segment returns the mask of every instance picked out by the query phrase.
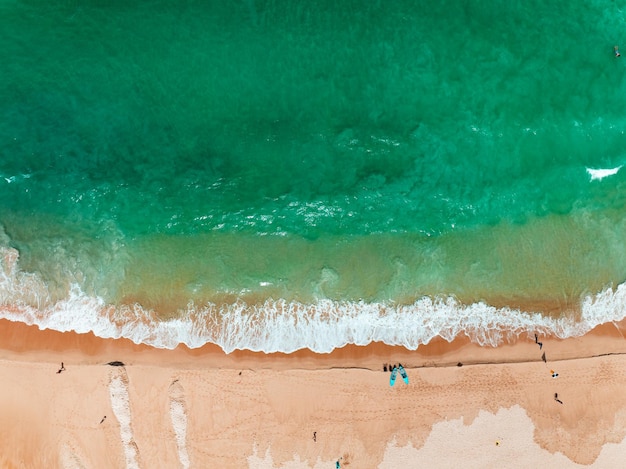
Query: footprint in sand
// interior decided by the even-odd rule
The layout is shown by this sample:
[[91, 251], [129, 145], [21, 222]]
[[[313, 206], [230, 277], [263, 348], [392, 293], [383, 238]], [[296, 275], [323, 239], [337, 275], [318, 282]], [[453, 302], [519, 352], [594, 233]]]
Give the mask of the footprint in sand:
[[63, 444], [60, 449], [60, 452], [59, 456], [62, 467], [68, 469], [83, 469], [88, 466], [84, 463], [84, 458], [79, 457], [78, 452], [75, 448], [67, 444]]
[[178, 380], [172, 382], [169, 388], [170, 412], [170, 416], [175, 434], [180, 464], [185, 469], [190, 468], [190, 461], [186, 446], [187, 420], [187, 414], [184, 389]]

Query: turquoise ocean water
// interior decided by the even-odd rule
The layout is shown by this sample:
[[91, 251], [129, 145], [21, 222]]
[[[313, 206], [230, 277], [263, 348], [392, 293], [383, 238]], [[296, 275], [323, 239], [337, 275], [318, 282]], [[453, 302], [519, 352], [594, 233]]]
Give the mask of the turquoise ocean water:
[[614, 58], [613, 46], [622, 44], [626, 53], [626, 15], [614, 1], [572, 1], [556, 7], [541, 1], [341, 1], [249, 0], [233, 1], [1, 0], [0, 5], [0, 241], [4, 255], [0, 289], [0, 316], [61, 330], [93, 331], [103, 337], [124, 337], [161, 347], [215, 342], [228, 351], [238, 348], [288, 352], [305, 347], [322, 353], [345, 344], [378, 341], [415, 348], [438, 334], [449, 339], [464, 332], [480, 343], [495, 344], [507, 336], [537, 331], [566, 336], [581, 334], [596, 324], [625, 317], [626, 242], [626, 107], [626, 57]]

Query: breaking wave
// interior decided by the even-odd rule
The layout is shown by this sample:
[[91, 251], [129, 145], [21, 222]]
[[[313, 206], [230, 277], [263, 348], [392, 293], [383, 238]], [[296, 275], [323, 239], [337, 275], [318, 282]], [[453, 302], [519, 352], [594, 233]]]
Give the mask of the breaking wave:
[[528, 313], [508, 308], [497, 308], [481, 302], [464, 306], [453, 298], [422, 298], [410, 305], [399, 305], [388, 302], [372, 303], [323, 300], [310, 304], [280, 300], [268, 300], [260, 305], [249, 305], [242, 301], [223, 305], [210, 304], [201, 306], [190, 304], [180, 318], [161, 321], [153, 311], [144, 309], [138, 304], [115, 306], [107, 304], [100, 298], [86, 295], [77, 284], [72, 286], [66, 298], [53, 302], [49, 300], [44, 283], [33, 274], [20, 272], [17, 266], [17, 250], [7, 249], [1, 251], [3, 262], [0, 278], [0, 317], [58, 331], [92, 332], [102, 338], [123, 338], [160, 348], [172, 349], [182, 343], [194, 349], [208, 343], [218, 344], [227, 354], [239, 348], [267, 353], [278, 352], [290, 353], [305, 348], [318, 353], [328, 353], [347, 344], [364, 345], [375, 342], [401, 346], [413, 350], [439, 336], [450, 342], [462, 333], [479, 345], [495, 346], [524, 334], [541, 333], [563, 338], [581, 336], [600, 324], [622, 320], [626, 315], [626, 284], [588, 296], [582, 301], [580, 314], [552, 318], [538, 313]]

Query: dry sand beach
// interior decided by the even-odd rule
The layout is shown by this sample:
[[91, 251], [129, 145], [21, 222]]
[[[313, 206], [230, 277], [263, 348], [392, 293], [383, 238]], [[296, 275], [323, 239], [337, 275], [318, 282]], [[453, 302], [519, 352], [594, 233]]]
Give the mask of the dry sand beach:
[[[103, 340], [89, 334], [57, 333], [3, 320], [0, 324], [0, 446], [0, 466], [4, 468], [220, 467], [227, 468], [334, 468], [337, 460], [345, 468], [442, 467], [524, 467], [541, 463], [546, 467], [619, 467], [626, 452], [626, 342], [623, 336], [624, 325], [604, 324], [582, 338], [560, 340], [542, 337], [543, 350], [530, 338], [496, 348], [479, 347], [461, 339], [448, 343], [440, 339], [415, 351], [375, 344], [365, 347], [348, 346], [325, 356], [303, 351], [289, 355], [237, 352], [227, 355], [217, 348], [159, 350], [122, 340]], [[409, 373], [409, 386], [399, 378], [394, 387], [389, 387], [389, 373], [383, 372], [383, 363], [403, 363]], [[106, 365], [113, 360], [125, 363], [124, 367]], [[540, 359], [545, 350], [547, 364]], [[560, 374], [552, 379], [551, 369]], [[555, 402], [555, 392], [563, 404]]]

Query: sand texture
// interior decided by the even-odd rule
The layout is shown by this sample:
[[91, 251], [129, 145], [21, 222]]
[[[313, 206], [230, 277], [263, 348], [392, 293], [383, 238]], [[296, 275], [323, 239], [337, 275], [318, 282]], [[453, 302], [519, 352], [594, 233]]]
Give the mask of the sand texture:
[[[548, 467], [618, 467], [626, 451], [626, 345], [620, 325], [603, 325], [582, 338], [563, 340], [542, 338], [542, 351], [532, 337], [493, 349], [478, 347], [464, 340], [438, 341], [415, 352], [377, 344], [366, 347], [348, 347], [325, 356], [302, 351], [291, 355], [238, 352], [228, 355], [211, 346], [198, 349], [157, 350], [120, 340], [102, 340], [88, 334], [58, 333], [0, 320], [0, 467], [7, 468], [195, 468], [213, 467], [234, 468], [331, 468], [338, 459], [345, 468], [440, 467], [524, 467], [545, 462]], [[392, 388], [382, 363], [404, 363], [411, 381], [408, 386], [399, 378]], [[124, 366], [107, 365], [113, 361], [124, 362]], [[62, 361], [66, 370], [57, 374]], [[552, 379], [551, 369], [560, 375]], [[545, 351], [547, 364], [540, 359]], [[554, 400], [555, 392], [563, 403]]]

